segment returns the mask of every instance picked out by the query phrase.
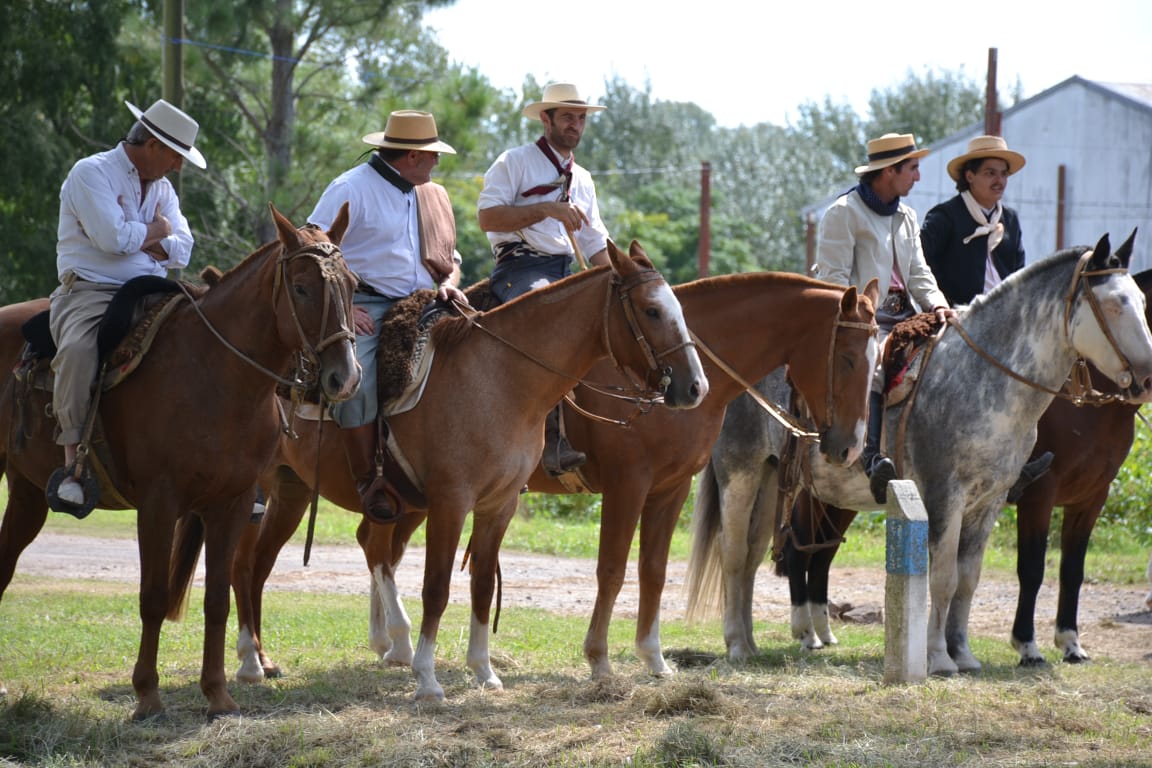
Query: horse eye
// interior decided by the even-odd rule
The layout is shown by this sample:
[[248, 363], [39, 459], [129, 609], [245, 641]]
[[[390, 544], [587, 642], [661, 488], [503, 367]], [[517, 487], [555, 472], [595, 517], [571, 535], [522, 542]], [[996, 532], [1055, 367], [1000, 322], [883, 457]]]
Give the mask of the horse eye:
[[654, 307], [650, 307], [645, 310], [646, 315], [651, 318], [657, 318], [661, 315], [658, 309]]
[[306, 287], [299, 284], [294, 284], [293, 289], [294, 293], [299, 297], [307, 297], [308, 291]]

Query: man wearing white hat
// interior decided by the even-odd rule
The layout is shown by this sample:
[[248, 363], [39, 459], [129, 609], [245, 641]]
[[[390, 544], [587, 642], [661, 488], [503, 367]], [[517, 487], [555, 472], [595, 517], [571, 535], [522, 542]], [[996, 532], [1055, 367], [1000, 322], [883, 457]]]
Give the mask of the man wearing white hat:
[[359, 279], [353, 306], [357, 356], [364, 374], [355, 397], [332, 407], [352, 473], [356, 479], [364, 515], [377, 523], [394, 523], [404, 511], [399, 496], [384, 477], [380, 442], [381, 424], [378, 411], [377, 355], [379, 323], [394, 303], [421, 289], [438, 289], [438, 298], [468, 304], [466, 296], [452, 283], [458, 278], [455, 219], [446, 190], [429, 179], [442, 153], [455, 154], [455, 150], [439, 138], [434, 115], [424, 111], [402, 110], [390, 113], [384, 131], [367, 134], [361, 140], [373, 148], [368, 160], [341, 174], [328, 185], [308, 219], [309, 223], [328, 230], [345, 201], [349, 206], [349, 224], [340, 245], [345, 260]]
[[[53, 408], [61, 430], [57, 441], [64, 446], [66, 467], [74, 471], [78, 447], [90, 406], [90, 390], [98, 374], [97, 327], [116, 290], [129, 280], [143, 275], [166, 276], [167, 270], [187, 267], [193, 247], [193, 238], [168, 173], [181, 170], [185, 160], [202, 169], [207, 166], [204, 157], [194, 145], [199, 126], [189, 115], [162, 99], [144, 111], [126, 101], [126, 105], [136, 119], [125, 139], [112, 149], [76, 162], [61, 186], [56, 267], [61, 284], [51, 295], [50, 328], [57, 351], [52, 363], [55, 374]], [[83, 517], [97, 500], [85, 498], [83, 485], [69, 470], [49, 496], [54, 508]]]
[[[574, 152], [586, 127], [587, 116], [606, 107], [589, 103], [571, 83], [550, 83], [544, 88], [541, 100], [527, 105], [522, 114], [543, 124], [544, 134], [535, 142], [502, 152], [486, 173], [478, 204], [478, 222], [492, 245], [496, 264], [490, 277], [490, 291], [502, 303], [571, 274], [574, 259], [588, 254], [591, 265], [607, 264], [608, 233], [600, 217], [594, 184], [590, 173], [575, 162]], [[576, 469], [586, 461], [586, 455], [572, 448], [561, 434], [558, 406], [547, 418], [543, 467], [554, 476]]]
[[[1009, 177], [1021, 169], [1026, 163], [1023, 155], [1010, 149], [1004, 138], [992, 135], [974, 137], [968, 144], [966, 152], [949, 161], [946, 171], [956, 183], [957, 195], [933, 207], [926, 215], [920, 237], [925, 257], [936, 278], [940, 288], [953, 306], [970, 303], [976, 296], [988, 292], [1005, 278], [1025, 265], [1025, 252], [1017, 213], [1001, 203]], [[1051, 452], [1047, 452], [1026, 463], [1007, 497], [1009, 504], [1018, 501], [1025, 488], [1048, 470], [1054, 457]]]
[[[814, 269], [818, 278], [845, 286], [854, 285], [862, 289], [873, 277], [879, 281], [880, 295], [885, 298], [876, 313], [881, 347], [895, 324], [919, 311], [934, 312], [939, 322], [954, 314], [927, 264], [920, 246], [918, 219], [914, 210], [901, 202], [920, 178], [919, 159], [930, 150], [917, 149], [913, 135], [888, 133], [867, 143], [868, 163], [855, 169], [860, 182], [830, 205], [820, 223]], [[879, 360], [870, 398], [870, 413], [866, 442], [861, 461], [876, 503], [885, 504], [888, 481], [896, 479], [895, 464], [879, 450], [883, 416], [883, 365]]]

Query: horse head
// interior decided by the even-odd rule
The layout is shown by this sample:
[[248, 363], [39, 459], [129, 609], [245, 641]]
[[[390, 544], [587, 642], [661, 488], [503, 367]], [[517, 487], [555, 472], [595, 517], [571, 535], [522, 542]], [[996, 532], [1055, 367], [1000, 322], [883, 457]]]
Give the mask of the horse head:
[[[1135, 402], [1152, 402], [1152, 339], [1145, 315], [1145, 295], [1128, 272], [1135, 234], [1135, 229], [1127, 240], [1112, 253], [1108, 234], [1101, 237], [1094, 249], [1082, 251], [1068, 304], [1067, 325], [1068, 335], [1075, 350], [1120, 387], [1126, 398]], [[1076, 291], [1077, 283], [1081, 283], [1081, 290]]]
[[878, 280], [872, 279], [861, 293], [853, 286], [846, 289], [842, 298], [828, 351], [828, 369], [827, 394], [822, 408], [815, 404], [808, 404], [819, 427], [820, 451], [826, 460], [834, 464], [849, 465], [856, 461], [863, 449], [868, 413], [871, 385], [879, 354], [878, 329], [875, 319], [875, 310], [879, 302]]
[[[348, 204], [344, 203], [327, 233], [309, 225], [298, 229], [270, 203], [270, 209], [276, 224], [281, 250], [276, 262], [277, 271], [274, 291], [280, 337], [286, 344], [300, 349], [301, 357], [300, 372], [317, 377], [316, 382], [327, 400], [334, 402], [348, 399], [356, 390], [362, 373], [355, 356], [352, 311], [352, 298], [357, 280], [343, 259], [339, 245], [349, 221]], [[287, 310], [282, 312], [280, 298]]]
[[[708, 382], [678, 301], [670, 287], [653, 265], [638, 242], [632, 241], [628, 254], [622, 254], [610, 239], [607, 247], [616, 295], [622, 313], [606, 312], [605, 332], [610, 352], [618, 368], [626, 368], [642, 374], [646, 388], [663, 394], [665, 406], [672, 408], [690, 408], [698, 406], [708, 392]], [[617, 322], [608, 319], [624, 315]]]

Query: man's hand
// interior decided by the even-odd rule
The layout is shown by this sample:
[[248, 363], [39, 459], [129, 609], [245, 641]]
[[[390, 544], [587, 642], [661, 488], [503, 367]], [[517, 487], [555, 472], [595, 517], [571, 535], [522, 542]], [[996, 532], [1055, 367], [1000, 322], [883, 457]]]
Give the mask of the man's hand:
[[439, 285], [437, 292], [437, 299], [443, 302], [451, 301], [466, 306], [470, 306], [467, 296], [455, 286], [446, 283]]
[[554, 203], [546, 203], [549, 207], [548, 216], [557, 220], [564, 224], [565, 227], [573, 231], [581, 229], [584, 225], [590, 222], [584, 211], [571, 202], [556, 202]]
[[375, 325], [369, 313], [362, 306], [353, 305], [353, 323], [356, 335], [365, 336], [369, 336], [375, 332]]
[[[170, 235], [173, 230], [169, 221], [160, 211], [160, 205], [157, 204], [154, 214], [153, 220], [148, 224], [147, 228], [146, 237], [142, 247], [146, 251], [151, 253], [155, 259], [154, 251], [149, 250], [149, 246], [157, 243]], [[165, 254], [164, 258], [168, 258]]]

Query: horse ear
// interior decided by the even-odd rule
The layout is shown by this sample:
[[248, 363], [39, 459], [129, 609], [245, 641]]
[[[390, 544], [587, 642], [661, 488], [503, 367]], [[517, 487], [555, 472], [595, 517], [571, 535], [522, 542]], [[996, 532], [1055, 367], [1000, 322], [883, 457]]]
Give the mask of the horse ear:
[[846, 315], [854, 313], [858, 302], [858, 292], [856, 286], [850, 286], [845, 289], [840, 302], [840, 311], [841, 315]]
[[275, 205], [270, 200], [269, 207], [271, 212], [279, 234], [279, 238], [282, 244], [290, 249], [299, 247], [300, 243], [299, 235], [296, 227], [276, 209]]
[[1128, 237], [1116, 250], [1114, 254], [1121, 262], [1126, 269], [1129, 264], [1134, 246], [1134, 241], [1136, 234], [1138, 228], [1134, 228], [1132, 232]]
[[633, 261], [637, 262], [646, 267], [654, 267], [645, 250], [637, 240], [632, 240], [630, 244], [629, 254]]
[[878, 279], [873, 277], [864, 288], [864, 295], [871, 300], [874, 308], [878, 309], [880, 305], [879, 297], [880, 293]]
[[1100, 239], [1094, 248], [1091, 262], [1094, 269], [1102, 269], [1108, 267], [1111, 254], [1111, 250], [1109, 234], [1105, 233]]
[[619, 272], [623, 257], [620, 252], [614, 241], [610, 237], [607, 241], [607, 254], [614, 271]]
[[336, 245], [340, 245], [343, 237], [346, 232], [350, 219], [349, 208], [349, 202], [345, 201], [339, 210], [332, 224], [327, 233], [329, 240]]

